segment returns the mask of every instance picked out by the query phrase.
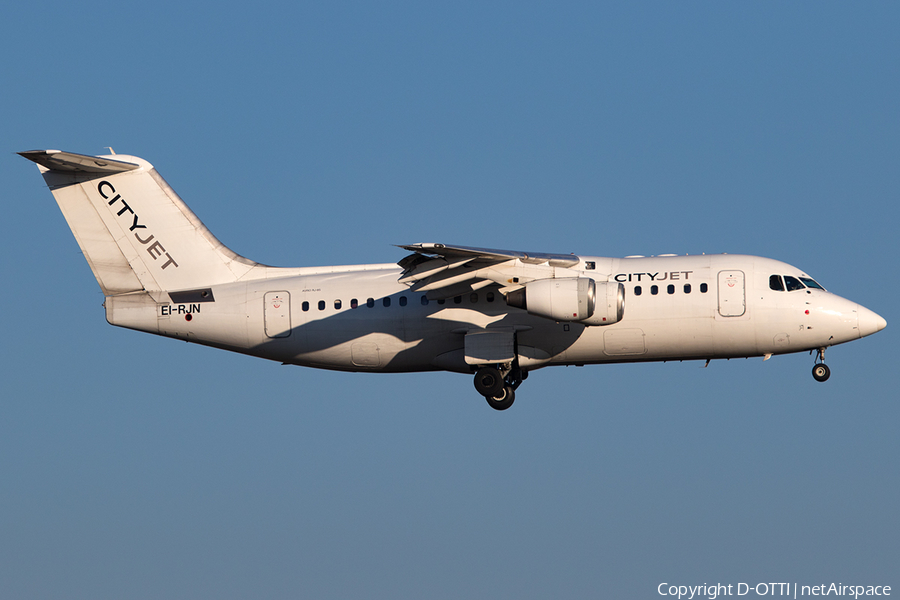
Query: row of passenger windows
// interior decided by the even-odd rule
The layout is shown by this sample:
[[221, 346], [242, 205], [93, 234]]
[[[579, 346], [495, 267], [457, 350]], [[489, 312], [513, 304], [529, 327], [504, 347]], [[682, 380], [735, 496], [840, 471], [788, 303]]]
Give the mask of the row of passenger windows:
[[[659, 286], [653, 284], [650, 288], [650, 295], [659, 295]], [[688, 283], [683, 285], [683, 290], [685, 294], [690, 294], [692, 291], [692, 285]], [[708, 293], [708, 283], [701, 283], [699, 287], [700, 293]], [[641, 296], [643, 292], [642, 286], [634, 286], [634, 296]], [[666, 289], [668, 294], [675, 294], [676, 288], [675, 284], [669, 284]]]
[[[796, 278], [792, 276], [771, 275], [769, 281], [770, 289], [777, 291], [793, 291], [808, 288], [825, 289], [812, 279], [807, 277]], [[397, 301], [400, 307], [408, 306], [408, 297], [400, 295]], [[392, 305], [392, 297], [383, 297], [380, 304], [386, 308]], [[487, 292], [484, 299], [488, 302], [495, 302], [495, 292]], [[670, 295], [675, 294], [676, 288], [675, 284], [666, 285], [666, 293]], [[369, 308], [375, 307], [377, 301], [373, 298], [368, 298], [365, 302], [365, 306]], [[479, 295], [476, 291], [468, 296], [471, 303], [479, 302]], [[651, 295], [658, 295], [660, 291], [658, 285], [651, 285], [649, 291]], [[633, 291], [635, 296], [640, 296], [644, 293], [642, 286], [637, 285]], [[353, 297], [350, 301], [350, 308], [355, 309], [359, 307], [359, 300]], [[683, 292], [689, 295], [692, 291], [691, 283], [684, 283]], [[701, 283], [698, 290], [704, 294], [708, 292], [708, 283]], [[318, 310], [323, 311], [327, 305], [325, 300], [319, 300], [317, 306]], [[423, 306], [427, 306], [430, 300], [424, 295], [420, 295], [420, 302]], [[340, 310], [343, 302], [337, 298], [334, 302], [334, 310]], [[304, 301], [301, 306], [304, 312], [311, 310], [309, 301]], [[461, 304], [464, 296], [457, 296], [452, 299], [453, 304]], [[448, 300], [441, 299], [436, 301], [439, 305], [444, 305]]]
[[808, 277], [801, 277], [797, 278], [787, 275], [782, 276], [775, 274], [770, 276], [769, 281], [769, 288], [775, 291], [792, 291], [801, 290], [807, 288], [819, 289], [824, 291], [824, 288], [814, 280]]
[[[407, 306], [409, 301], [406, 296], [401, 295], [397, 300], [398, 305], [402, 307]], [[392, 297], [385, 297], [381, 299], [380, 304], [386, 308], [392, 305]], [[469, 301], [476, 304], [479, 300], [479, 295], [476, 291], [469, 295]], [[488, 302], [494, 302], [496, 297], [494, 292], [487, 292], [484, 299]], [[374, 308], [377, 301], [373, 298], [368, 298], [365, 302], [365, 306], [369, 308]], [[350, 309], [357, 309], [360, 305], [358, 299], [354, 298], [350, 300]], [[325, 300], [319, 300], [317, 306], [318, 310], [325, 311], [327, 304]], [[305, 312], [310, 311], [310, 304], [307, 300], [301, 303], [301, 310]], [[340, 310], [343, 305], [342, 300], [336, 299], [334, 302], [334, 310]], [[428, 305], [429, 301], [426, 295], [420, 295], [420, 304], [424, 306]], [[461, 304], [463, 301], [463, 296], [459, 295], [452, 299], [453, 304]], [[446, 304], [447, 300], [442, 299], [435, 301], [440, 305]]]

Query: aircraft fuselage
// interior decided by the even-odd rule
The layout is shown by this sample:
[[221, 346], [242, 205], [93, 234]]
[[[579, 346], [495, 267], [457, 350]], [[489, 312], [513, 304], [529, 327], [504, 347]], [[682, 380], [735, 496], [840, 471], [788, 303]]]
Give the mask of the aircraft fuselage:
[[878, 330], [878, 316], [858, 304], [821, 289], [774, 290], [769, 284], [772, 275], [806, 276], [797, 269], [779, 261], [741, 254], [626, 258], [581, 257], [583, 266], [593, 263], [594, 270], [574, 270], [578, 276], [592, 277], [605, 270], [610, 280], [624, 283], [626, 299], [623, 320], [607, 326], [588, 326], [575, 322], [556, 322], [507, 305], [502, 294], [486, 289], [434, 301], [398, 282], [402, 270], [392, 264], [293, 269], [292, 274], [244, 283], [238, 282], [209, 287], [209, 297], [180, 302], [112, 298], [107, 301], [107, 319], [112, 324], [240, 352], [285, 363], [336, 370], [397, 372], [439, 370], [470, 372], [463, 353], [465, 333], [476, 330], [514, 330], [521, 368], [532, 369], [544, 366], [668, 360], [712, 359], [772, 355], [812, 350], [850, 341]]

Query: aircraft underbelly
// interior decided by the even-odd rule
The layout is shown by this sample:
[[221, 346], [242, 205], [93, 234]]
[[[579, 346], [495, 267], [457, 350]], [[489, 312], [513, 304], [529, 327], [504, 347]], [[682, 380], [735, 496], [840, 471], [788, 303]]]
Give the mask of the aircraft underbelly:
[[562, 354], [557, 354], [554, 361], [569, 364], [639, 361], [664, 359], [671, 356], [707, 356], [714, 351], [711, 318], [694, 318], [681, 321], [655, 319], [637, 320], [627, 320], [612, 326], [586, 328], [582, 335]]

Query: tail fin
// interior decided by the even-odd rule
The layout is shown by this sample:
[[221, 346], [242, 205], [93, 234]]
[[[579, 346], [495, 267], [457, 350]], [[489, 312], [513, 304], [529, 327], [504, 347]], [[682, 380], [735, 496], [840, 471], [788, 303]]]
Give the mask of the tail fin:
[[34, 150], [19, 154], [37, 164], [72, 230], [104, 294], [110, 296], [139, 291], [163, 291], [185, 289], [236, 281], [263, 266], [238, 255], [223, 245], [202, 223], [148, 162], [137, 157], [121, 155], [89, 156], [51, 150]]

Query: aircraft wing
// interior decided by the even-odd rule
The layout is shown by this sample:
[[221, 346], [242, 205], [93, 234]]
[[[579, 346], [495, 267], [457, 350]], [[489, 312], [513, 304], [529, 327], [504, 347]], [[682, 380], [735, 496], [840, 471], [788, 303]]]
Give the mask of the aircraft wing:
[[[548, 270], [552, 267], [568, 268], [578, 264], [581, 258], [573, 255], [525, 252], [450, 245], [435, 243], [420, 243], [397, 246], [413, 252], [397, 263], [403, 270], [399, 281], [410, 286], [413, 291], [426, 292], [429, 299], [442, 299], [470, 292], [494, 284], [499, 285], [503, 293], [522, 287], [516, 274], [524, 274], [522, 267], [529, 266], [526, 270], [531, 273], [535, 270]], [[526, 279], [535, 279], [532, 275]]]

